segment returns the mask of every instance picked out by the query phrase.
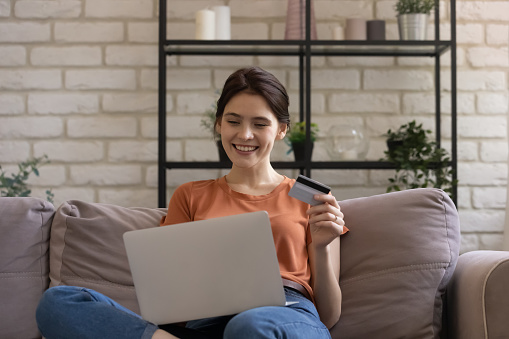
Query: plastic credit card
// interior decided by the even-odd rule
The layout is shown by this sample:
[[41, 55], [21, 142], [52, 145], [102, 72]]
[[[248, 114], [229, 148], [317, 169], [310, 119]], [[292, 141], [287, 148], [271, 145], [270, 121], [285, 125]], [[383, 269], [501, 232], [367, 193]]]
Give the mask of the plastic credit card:
[[327, 194], [331, 191], [330, 187], [319, 182], [302, 175], [299, 175], [295, 183], [288, 193], [290, 196], [313, 206], [323, 203], [314, 199], [313, 196], [316, 194]]

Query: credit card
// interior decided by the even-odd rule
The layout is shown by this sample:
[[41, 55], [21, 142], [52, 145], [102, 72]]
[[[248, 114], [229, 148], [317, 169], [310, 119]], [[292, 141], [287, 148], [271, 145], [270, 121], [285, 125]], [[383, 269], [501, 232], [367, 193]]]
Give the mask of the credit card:
[[302, 175], [299, 175], [295, 183], [288, 193], [290, 196], [313, 206], [323, 203], [314, 199], [313, 196], [316, 194], [327, 194], [331, 191], [330, 187], [319, 182]]

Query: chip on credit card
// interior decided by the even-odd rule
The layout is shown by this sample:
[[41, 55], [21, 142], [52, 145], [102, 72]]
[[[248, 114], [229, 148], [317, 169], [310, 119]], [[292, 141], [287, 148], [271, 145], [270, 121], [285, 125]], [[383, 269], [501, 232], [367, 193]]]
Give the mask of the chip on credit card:
[[315, 180], [309, 178], [303, 175], [299, 175], [295, 183], [288, 193], [290, 196], [313, 206], [318, 205], [324, 203], [314, 199], [313, 196], [316, 194], [327, 194], [331, 191], [330, 187], [319, 182]]

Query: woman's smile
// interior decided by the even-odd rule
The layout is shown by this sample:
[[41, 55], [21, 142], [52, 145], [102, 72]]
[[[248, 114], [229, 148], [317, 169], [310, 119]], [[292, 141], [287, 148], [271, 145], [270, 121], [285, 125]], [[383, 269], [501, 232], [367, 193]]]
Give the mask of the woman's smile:
[[241, 145], [237, 144], [233, 144], [233, 145], [238, 151], [245, 152], [252, 152], [254, 151], [259, 148], [256, 146]]

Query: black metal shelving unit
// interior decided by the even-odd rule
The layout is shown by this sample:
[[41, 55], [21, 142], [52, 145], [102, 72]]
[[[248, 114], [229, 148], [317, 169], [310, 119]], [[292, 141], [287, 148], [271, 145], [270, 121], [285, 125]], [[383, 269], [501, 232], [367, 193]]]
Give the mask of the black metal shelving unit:
[[[453, 180], [457, 179], [456, 111], [457, 113], [456, 92], [456, 11], [455, 0], [450, 1], [451, 40], [440, 40], [439, 20], [435, 20], [435, 39], [423, 41], [404, 41], [398, 40], [366, 41], [311, 40], [309, 29], [304, 40], [168, 40], [166, 36], [167, 10], [167, 0], [160, 0], [159, 34], [158, 131], [158, 207], [166, 207], [166, 169], [194, 169], [229, 168], [230, 164], [218, 162], [168, 162], [166, 158], [166, 61], [168, 55], [203, 55], [218, 56], [222, 55], [283, 56], [294, 56], [299, 59], [300, 87], [299, 119], [308, 122], [306, 126], [307, 141], [304, 162], [272, 162], [273, 167], [281, 169], [300, 169], [301, 173], [311, 177], [311, 169], [391, 169], [395, 167], [390, 163], [379, 161], [311, 161], [310, 137], [311, 107], [311, 57], [316, 56], [347, 56], [370, 57], [380, 56], [397, 57], [434, 57], [435, 73], [435, 117], [436, 143], [441, 146], [441, 135], [440, 58], [442, 54], [449, 50], [451, 51], [451, 166], [453, 170]], [[310, 27], [310, 1], [306, 0], [306, 27]], [[439, 6], [435, 6], [435, 18], [440, 18]], [[453, 188], [453, 201], [457, 201], [457, 187]]]

